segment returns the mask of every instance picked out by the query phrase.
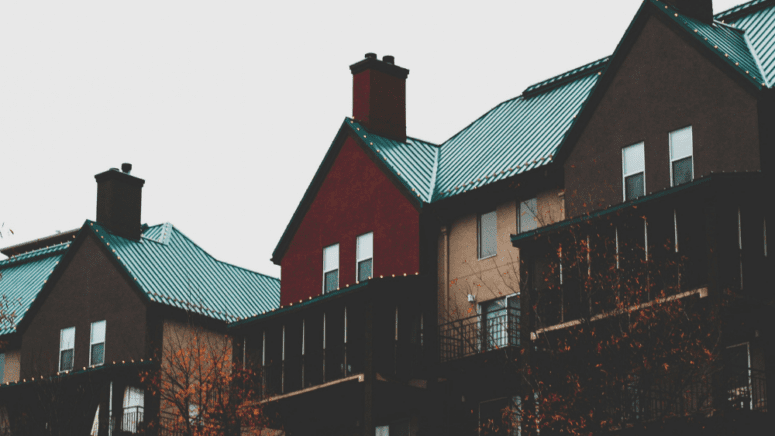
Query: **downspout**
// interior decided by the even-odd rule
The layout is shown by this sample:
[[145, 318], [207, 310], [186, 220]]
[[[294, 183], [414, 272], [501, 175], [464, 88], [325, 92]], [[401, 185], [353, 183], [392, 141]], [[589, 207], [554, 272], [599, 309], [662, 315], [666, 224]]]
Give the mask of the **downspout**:
[[443, 240], [443, 262], [442, 266], [444, 270], [443, 277], [444, 314], [445, 317], [449, 316], [450, 312], [449, 305], [450, 307], [450, 284], [449, 261], [449, 231], [447, 225], [441, 227], [441, 231]]

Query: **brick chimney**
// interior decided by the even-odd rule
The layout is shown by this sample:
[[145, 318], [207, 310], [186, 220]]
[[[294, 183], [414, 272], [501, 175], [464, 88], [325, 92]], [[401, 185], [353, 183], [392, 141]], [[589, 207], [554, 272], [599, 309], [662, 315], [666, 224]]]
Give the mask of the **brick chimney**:
[[353, 76], [353, 118], [362, 124], [373, 133], [403, 142], [406, 141], [406, 80], [409, 70], [396, 66], [394, 56], [386, 56], [380, 61], [374, 53], [367, 53], [364, 60], [349, 66]]
[[713, 22], [713, 7], [712, 0], [665, 0], [665, 2], [676, 8], [678, 12], [685, 15], [699, 20], [705, 23], [709, 24]]
[[139, 240], [141, 235], [141, 202], [142, 188], [145, 182], [144, 180], [130, 175], [132, 165], [126, 163], [122, 165], [122, 171], [114, 168], [94, 176], [98, 184], [97, 201], [97, 222], [104, 226], [112, 233], [131, 240]]

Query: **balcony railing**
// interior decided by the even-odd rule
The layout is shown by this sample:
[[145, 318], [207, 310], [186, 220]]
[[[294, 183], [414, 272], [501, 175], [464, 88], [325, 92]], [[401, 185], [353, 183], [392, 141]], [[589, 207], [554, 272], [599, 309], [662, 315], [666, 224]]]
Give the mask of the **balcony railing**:
[[519, 331], [520, 321], [520, 309], [512, 307], [508, 307], [488, 314], [476, 315], [446, 323], [439, 326], [440, 359], [444, 362], [462, 358], [489, 351], [501, 349], [508, 347], [518, 347], [520, 343]]
[[[609, 409], [612, 415], [621, 417], [623, 423], [630, 422], [646, 422], [664, 418], [697, 415], [707, 415], [719, 404], [714, 404], [712, 385], [713, 376], [644, 382], [642, 381], [619, 387], [608, 393]], [[717, 375], [719, 384], [723, 391], [723, 399], [729, 408], [737, 410], [747, 410], [761, 412], [767, 412], [766, 378], [762, 372], [748, 369], [733, 372], [727, 371]]]
[[143, 428], [144, 416], [144, 408], [141, 406], [130, 407], [124, 408], [123, 413], [120, 419], [117, 417], [112, 417], [110, 423], [111, 429], [114, 435], [118, 431], [128, 433], [137, 433]]

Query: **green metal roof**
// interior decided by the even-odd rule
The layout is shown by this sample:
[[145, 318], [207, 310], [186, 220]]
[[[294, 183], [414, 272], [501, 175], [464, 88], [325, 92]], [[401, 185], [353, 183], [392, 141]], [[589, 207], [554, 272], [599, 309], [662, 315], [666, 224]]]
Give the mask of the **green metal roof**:
[[280, 280], [217, 260], [169, 223], [145, 228], [140, 241], [134, 241], [112, 234], [96, 222], [87, 221], [84, 227], [92, 231], [152, 301], [157, 302], [228, 322], [251, 316], [279, 306]]
[[755, 0], [715, 16], [717, 20], [721, 19], [745, 31], [744, 35], [760, 72], [764, 78], [767, 87], [772, 87], [775, 82], [775, 2], [768, 0]]
[[366, 146], [373, 150], [401, 181], [422, 201], [427, 203], [431, 201], [435, 181], [439, 150], [438, 146], [415, 138], [407, 138], [406, 142], [397, 141], [369, 133], [366, 128], [356, 121], [348, 118], [345, 123], [349, 126], [362, 142]]
[[0, 295], [5, 301], [6, 309], [12, 315], [10, 320], [0, 324], [0, 336], [15, 332], [17, 326], [42, 288], [55, 267], [70, 246], [70, 241], [53, 246], [39, 249], [0, 261]]
[[[384, 138], [369, 132], [362, 125], [349, 120], [359, 137], [368, 136], [367, 144], [380, 152], [388, 167], [425, 202], [433, 202], [481, 187], [551, 163], [577, 115], [610, 62], [609, 56], [528, 87], [520, 96], [501, 103], [439, 146], [412, 139], [402, 143]], [[671, 6], [657, 0], [646, 0], [684, 29], [759, 89], [775, 82], [775, 0], [756, 0], [716, 15], [716, 19], [733, 19], [730, 23], [707, 24], [682, 15]]]

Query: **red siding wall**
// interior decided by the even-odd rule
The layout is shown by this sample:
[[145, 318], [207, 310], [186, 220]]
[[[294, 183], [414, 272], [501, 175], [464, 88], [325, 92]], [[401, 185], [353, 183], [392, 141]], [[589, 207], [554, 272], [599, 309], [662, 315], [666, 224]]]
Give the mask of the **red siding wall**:
[[281, 305], [285, 305], [320, 294], [322, 290], [322, 248], [336, 243], [340, 243], [340, 287], [355, 283], [355, 270], [356, 236], [374, 231], [374, 276], [419, 272], [419, 212], [356, 143], [353, 138], [348, 137], [309, 209], [282, 259]]

